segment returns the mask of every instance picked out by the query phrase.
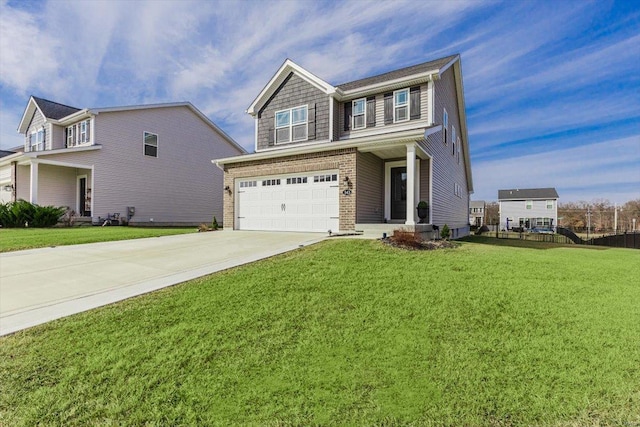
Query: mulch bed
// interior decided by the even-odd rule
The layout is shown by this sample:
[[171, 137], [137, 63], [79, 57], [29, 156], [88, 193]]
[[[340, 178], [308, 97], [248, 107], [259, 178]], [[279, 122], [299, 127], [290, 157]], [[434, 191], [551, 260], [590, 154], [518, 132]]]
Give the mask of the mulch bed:
[[430, 250], [447, 249], [456, 248], [457, 244], [448, 240], [421, 241], [411, 240], [404, 240], [406, 239], [398, 240], [392, 236], [380, 240], [385, 244], [398, 248], [409, 250]]

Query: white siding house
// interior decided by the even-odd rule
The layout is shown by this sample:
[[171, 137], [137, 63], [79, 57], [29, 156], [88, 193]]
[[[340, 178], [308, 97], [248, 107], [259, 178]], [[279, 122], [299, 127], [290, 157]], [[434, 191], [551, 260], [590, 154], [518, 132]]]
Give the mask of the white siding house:
[[190, 103], [176, 103], [93, 109], [78, 109], [31, 96], [18, 129], [25, 137], [25, 146], [19, 152], [0, 158], [0, 177], [12, 191], [11, 200], [23, 199], [42, 205], [66, 206], [79, 216], [92, 218], [94, 223], [110, 214], [119, 213], [123, 217], [128, 216], [132, 225], [192, 225], [211, 221], [214, 215], [220, 222], [223, 217], [222, 194], [223, 173], [209, 162], [211, 157], [237, 155], [245, 152], [241, 147]]
[[510, 230], [514, 228], [530, 229], [539, 228], [555, 230], [557, 223], [557, 202], [559, 197], [555, 188], [540, 188], [536, 189], [521, 189], [499, 190], [498, 196], [500, 215], [500, 230]]

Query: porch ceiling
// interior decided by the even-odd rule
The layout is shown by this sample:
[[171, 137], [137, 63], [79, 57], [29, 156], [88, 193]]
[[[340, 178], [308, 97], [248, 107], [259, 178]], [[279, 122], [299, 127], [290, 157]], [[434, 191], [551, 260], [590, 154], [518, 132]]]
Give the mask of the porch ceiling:
[[[362, 148], [357, 149], [362, 152], [370, 152], [382, 159], [406, 158], [407, 152], [406, 143], [399, 144], [396, 143], [392, 144], [387, 144], [376, 146], [369, 146]], [[416, 143], [416, 156], [421, 159], [428, 159], [429, 157], [419, 144]]]

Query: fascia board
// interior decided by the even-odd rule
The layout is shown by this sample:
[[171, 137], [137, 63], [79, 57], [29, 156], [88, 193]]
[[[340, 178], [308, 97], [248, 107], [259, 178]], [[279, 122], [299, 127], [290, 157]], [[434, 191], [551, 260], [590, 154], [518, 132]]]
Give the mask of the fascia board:
[[18, 127], [17, 130], [19, 133], [24, 134], [27, 130], [28, 126], [27, 117], [32, 115], [35, 110], [39, 111], [45, 119], [46, 122], [46, 118], [33, 98], [33, 96], [31, 96], [28, 102]]
[[322, 143], [298, 147], [286, 148], [277, 150], [263, 151], [257, 153], [212, 160], [213, 163], [219, 166], [236, 163], [282, 157], [348, 148], [368, 148], [375, 145], [387, 143], [394, 143], [401, 144], [413, 141], [417, 141], [424, 138], [425, 132], [425, 128], [419, 128], [403, 132], [357, 138], [345, 141], [344, 140], [327, 143]]
[[374, 84], [346, 91], [338, 89], [337, 94], [338, 101], [342, 101], [345, 99], [368, 95], [381, 92], [385, 90], [390, 90], [398, 87], [409, 86], [439, 79], [440, 73], [438, 69], [437, 69], [413, 75], [395, 79]]
[[315, 87], [329, 95], [333, 94], [337, 90], [333, 86], [313, 74], [289, 59], [287, 59], [262, 90], [247, 109], [246, 112], [253, 116], [257, 113], [258, 107], [262, 105], [277, 89], [291, 72], [296, 74]]
[[466, 116], [466, 109], [464, 97], [464, 92], [461, 67], [461, 62], [459, 56], [458, 56], [452, 61], [458, 101], [458, 114], [460, 119], [460, 123], [462, 135], [463, 153], [467, 178], [467, 188], [470, 193], [474, 192], [473, 186], [472, 171], [470, 157], [470, 151], [468, 137], [468, 132]]

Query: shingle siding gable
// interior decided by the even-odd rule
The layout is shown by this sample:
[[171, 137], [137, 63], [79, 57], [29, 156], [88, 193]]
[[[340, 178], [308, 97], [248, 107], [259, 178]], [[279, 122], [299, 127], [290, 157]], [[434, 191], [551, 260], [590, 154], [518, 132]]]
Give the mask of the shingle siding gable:
[[[308, 141], [320, 141], [329, 139], [329, 96], [296, 74], [292, 72], [258, 113], [258, 124], [257, 149], [260, 150], [275, 146], [273, 135], [275, 128], [275, 111], [306, 105], [309, 109], [309, 121]], [[311, 125], [315, 119], [315, 126]], [[288, 144], [296, 144], [296, 141]], [[279, 147], [286, 144], [278, 144]]]

